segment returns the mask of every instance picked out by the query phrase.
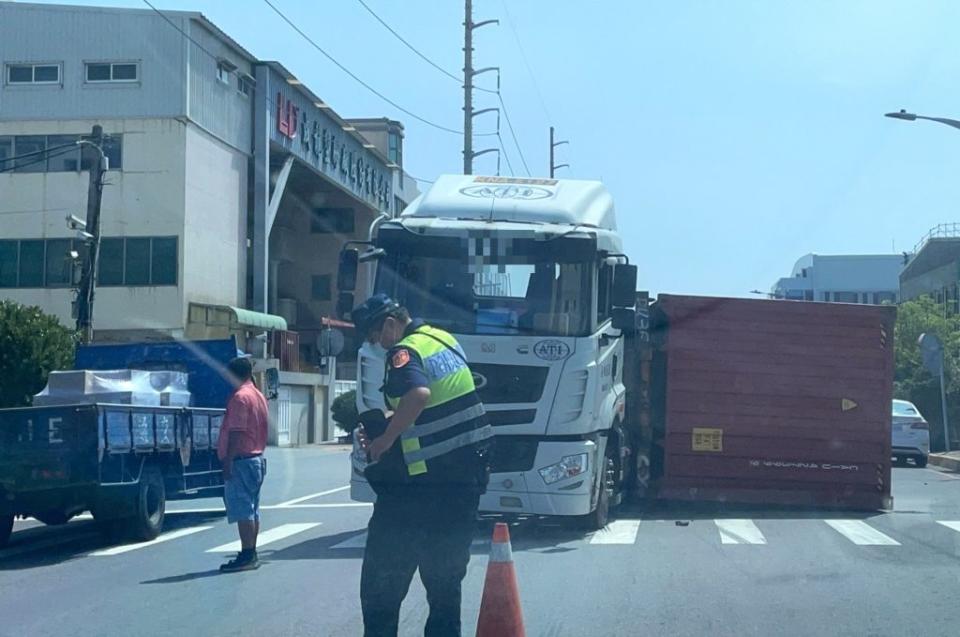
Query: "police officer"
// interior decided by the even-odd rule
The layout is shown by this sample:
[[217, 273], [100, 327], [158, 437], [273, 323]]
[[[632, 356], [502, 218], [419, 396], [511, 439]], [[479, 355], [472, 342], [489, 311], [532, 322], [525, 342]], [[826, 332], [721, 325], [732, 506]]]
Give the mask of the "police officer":
[[378, 497], [369, 524], [361, 578], [361, 603], [366, 637], [397, 636], [400, 607], [415, 571], [419, 569], [430, 609], [424, 632], [426, 637], [461, 635], [461, 582], [466, 573], [480, 496], [485, 489], [489, 473], [488, 456], [492, 433], [462, 349], [451, 334], [411, 318], [407, 310], [385, 295], [378, 293], [353, 310], [352, 317], [357, 330], [368, 341], [387, 348], [384, 395], [392, 412], [376, 431], [367, 423], [360, 437], [371, 463], [364, 472]]

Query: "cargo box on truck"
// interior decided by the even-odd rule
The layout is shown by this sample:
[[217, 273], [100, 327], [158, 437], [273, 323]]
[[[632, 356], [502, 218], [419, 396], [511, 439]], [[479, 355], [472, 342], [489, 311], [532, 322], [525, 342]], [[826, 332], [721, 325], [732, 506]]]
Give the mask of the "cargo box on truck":
[[653, 471], [659, 498], [874, 509], [891, 508], [891, 413], [895, 308], [884, 306], [660, 295], [651, 312], [652, 367], [650, 377]]

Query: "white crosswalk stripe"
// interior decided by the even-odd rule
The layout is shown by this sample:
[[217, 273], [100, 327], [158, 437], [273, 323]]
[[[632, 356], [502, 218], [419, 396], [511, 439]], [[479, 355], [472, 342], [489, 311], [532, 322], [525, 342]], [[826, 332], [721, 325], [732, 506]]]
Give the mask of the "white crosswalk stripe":
[[589, 541], [590, 544], [633, 544], [636, 540], [641, 522], [640, 520], [628, 520], [615, 520], [593, 534]]
[[719, 531], [722, 543], [725, 544], [767, 544], [766, 539], [760, 530], [752, 520], [746, 519], [716, 519], [714, 521]]
[[938, 521], [937, 523], [941, 525], [956, 531], [960, 532], [960, 521]]
[[[320, 523], [290, 523], [280, 525], [260, 533], [257, 540], [257, 549], [261, 548], [271, 543], [279, 541], [296, 534], [304, 532], [320, 525]], [[239, 540], [207, 550], [208, 553], [221, 553], [238, 552], [242, 549]]]
[[90, 553], [91, 556], [109, 556], [116, 555], [152, 546], [175, 539], [213, 528], [209, 526], [200, 526], [181, 529], [162, 534], [153, 540], [131, 544], [122, 545], [99, 550]]
[[857, 520], [825, 520], [826, 524], [830, 526], [835, 530], [855, 544], [859, 545], [878, 546], [900, 546], [899, 542], [872, 527], [863, 521]]

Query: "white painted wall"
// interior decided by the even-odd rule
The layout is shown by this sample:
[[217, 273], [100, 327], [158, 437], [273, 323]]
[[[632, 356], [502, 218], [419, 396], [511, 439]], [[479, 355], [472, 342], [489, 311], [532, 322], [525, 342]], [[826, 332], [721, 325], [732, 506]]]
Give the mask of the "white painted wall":
[[[107, 134], [123, 134], [123, 170], [107, 172], [101, 211], [102, 236], [176, 236], [180, 238], [180, 252], [182, 256], [184, 171], [183, 166], [185, 124], [173, 119], [84, 120], [0, 122], [0, 135], [39, 134], [87, 134], [95, 123], [101, 124]], [[88, 173], [0, 173], [0, 238], [70, 238], [75, 234], [66, 227], [65, 216], [69, 213], [85, 219], [88, 182]], [[160, 287], [102, 287], [97, 290], [94, 314], [95, 329], [173, 329], [182, 327], [182, 297], [177, 286]], [[71, 289], [0, 289], [0, 297], [39, 306], [57, 315], [64, 324], [71, 325]], [[183, 280], [182, 265], [178, 279]]]
[[182, 307], [184, 320], [189, 302], [244, 306], [244, 287], [246, 260], [246, 220], [248, 205], [248, 156], [215, 139], [198, 127], [188, 125], [185, 135], [186, 158], [185, 165], [183, 264], [183, 293], [186, 301]]

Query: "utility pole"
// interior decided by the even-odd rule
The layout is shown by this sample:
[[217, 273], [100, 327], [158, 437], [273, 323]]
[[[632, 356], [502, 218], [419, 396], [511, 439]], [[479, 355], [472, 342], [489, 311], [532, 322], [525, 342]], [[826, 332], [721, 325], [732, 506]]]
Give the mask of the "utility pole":
[[472, 174], [472, 163], [473, 157], [472, 134], [473, 108], [472, 104], [473, 78], [472, 51], [473, 53], [472, 35], [474, 26], [472, 19], [472, 0], [465, 0], [464, 39], [464, 104], [463, 173], [467, 175]]
[[76, 327], [83, 343], [88, 343], [92, 340], [93, 326], [92, 322], [96, 275], [98, 261], [100, 238], [100, 215], [104, 173], [108, 169], [106, 157], [102, 149], [103, 133], [102, 126], [94, 125], [90, 140], [81, 140], [81, 158], [83, 154], [83, 146], [92, 146], [95, 153], [95, 158], [90, 166], [85, 227], [81, 232], [88, 245], [88, 249], [83, 265], [81, 279], [77, 297], [77, 314]]
[[565, 163], [561, 164], [555, 164], [555, 155], [554, 151], [556, 147], [565, 144], [569, 144], [568, 140], [555, 141], [555, 130], [553, 126], [550, 126], [549, 131], [550, 144], [549, 155], [549, 177], [554, 178], [556, 168], [569, 167], [569, 164]]
[[468, 175], [473, 174], [473, 159], [480, 154], [492, 151], [483, 151], [477, 154], [473, 150], [473, 118], [481, 113], [499, 109], [484, 109], [480, 111], [474, 112], [473, 107], [473, 78], [480, 73], [495, 70], [500, 71], [495, 67], [474, 70], [472, 57], [473, 51], [473, 30], [491, 24], [499, 24], [499, 20], [490, 20], [474, 23], [472, 16], [472, 0], [465, 0], [464, 39], [464, 101], [463, 154], [463, 174]]

